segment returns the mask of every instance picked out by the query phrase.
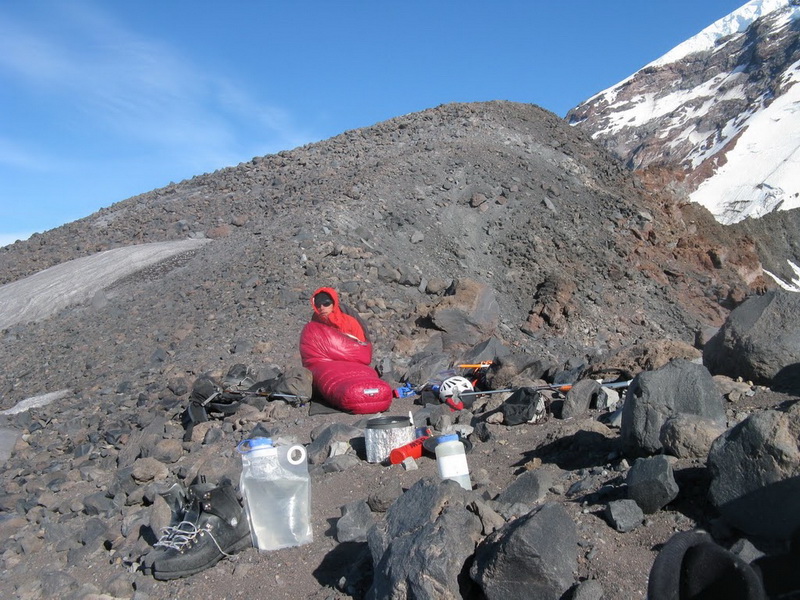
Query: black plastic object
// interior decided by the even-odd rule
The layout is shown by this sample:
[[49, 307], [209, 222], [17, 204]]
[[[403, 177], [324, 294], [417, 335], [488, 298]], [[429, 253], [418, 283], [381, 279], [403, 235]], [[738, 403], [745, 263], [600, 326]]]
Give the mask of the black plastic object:
[[[435, 455], [435, 447], [440, 442], [438, 438], [443, 437], [440, 435], [428, 437], [423, 443], [423, 447], [425, 451], [431, 455]], [[473, 447], [472, 441], [458, 433], [459, 440], [464, 444], [466, 454], [470, 453]]]

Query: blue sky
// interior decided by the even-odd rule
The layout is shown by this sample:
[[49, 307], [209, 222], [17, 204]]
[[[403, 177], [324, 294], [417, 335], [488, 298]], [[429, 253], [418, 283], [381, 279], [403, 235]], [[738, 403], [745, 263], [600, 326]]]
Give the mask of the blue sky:
[[5, 0], [0, 2], [0, 245], [82, 218], [117, 201], [207, 172], [449, 102], [507, 100], [537, 104], [562, 116], [573, 106], [621, 80], [746, 2], [742, 0], [583, 0], [542, 2], [537, 0], [383, 1], [318, 1], [94, 0]]

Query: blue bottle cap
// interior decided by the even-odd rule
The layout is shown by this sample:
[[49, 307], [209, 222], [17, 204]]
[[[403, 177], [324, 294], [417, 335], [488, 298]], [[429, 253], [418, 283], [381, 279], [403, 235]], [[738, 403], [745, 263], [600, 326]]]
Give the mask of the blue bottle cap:
[[442, 435], [437, 437], [437, 443], [441, 443], [453, 441], [459, 441], [459, 437], [458, 434], [445, 434], [447, 435]]
[[240, 453], [245, 453], [260, 449], [271, 448], [273, 447], [272, 438], [258, 437], [244, 440], [238, 444], [237, 449]]

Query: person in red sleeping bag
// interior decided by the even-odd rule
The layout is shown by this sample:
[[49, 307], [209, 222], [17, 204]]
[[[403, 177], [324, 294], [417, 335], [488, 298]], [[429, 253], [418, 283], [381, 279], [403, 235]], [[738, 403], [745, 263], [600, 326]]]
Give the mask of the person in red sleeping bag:
[[333, 288], [321, 287], [314, 292], [311, 301], [313, 311], [312, 320], [334, 327], [343, 333], [355, 338], [361, 342], [366, 343], [370, 342], [366, 326], [356, 313], [352, 312], [341, 304], [337, 293]]
[[334, 288], [322, 287], [315, 291], [311, 298], [313, 313], [311, 319], [304, 327], [300, 337], [300, 350], [303, 366], [313, 372], [314, 388], [328, 404], [345, 411], [364, 414], [383, 411], [390, 405], [392, 397], [391, 386], [379, 378], [377, 372], [370, 365], [372, 361], [372, 345], [367, 327], [358, 314], [342, 304]]

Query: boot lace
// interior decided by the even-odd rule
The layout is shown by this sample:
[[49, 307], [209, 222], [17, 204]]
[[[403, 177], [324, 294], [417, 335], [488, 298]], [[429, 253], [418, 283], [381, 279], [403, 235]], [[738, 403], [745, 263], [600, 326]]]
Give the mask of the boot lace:
[[220, 553], [227, 557], [232, 556], [224, 551], [212, 533], [210, 525], [198, 528], [195, 524], [189, 521], [181, 521], [177, 526], [167, 526], [162, 529], [162, 535], [153, 547], [161, 547], [181, 551], [188, 545], [193, 544], [197, 537], [207, 533], [216, 546]]

